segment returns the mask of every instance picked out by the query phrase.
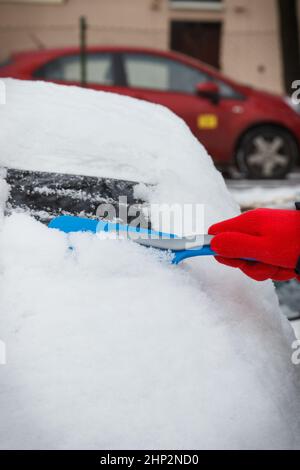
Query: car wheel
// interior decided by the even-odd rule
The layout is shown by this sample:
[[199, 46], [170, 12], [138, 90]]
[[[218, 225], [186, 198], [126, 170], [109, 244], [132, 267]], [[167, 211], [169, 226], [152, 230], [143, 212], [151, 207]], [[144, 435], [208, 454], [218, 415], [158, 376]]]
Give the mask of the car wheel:
[[283, 178], [294, 168], [297, 156], [297, 146], [291, 135], [283, 129], [278, 128], [274, 126], [262, 126], [247, 132], [242, 139], [236, 156], [236, 160], [238, 168], [247, 178], [268, 179]]

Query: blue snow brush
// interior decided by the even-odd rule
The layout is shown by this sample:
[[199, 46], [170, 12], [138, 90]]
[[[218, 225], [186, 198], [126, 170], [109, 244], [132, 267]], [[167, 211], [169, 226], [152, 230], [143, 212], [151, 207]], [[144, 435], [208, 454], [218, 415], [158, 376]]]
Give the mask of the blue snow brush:
[[104, 221], [71, 216], [60, 216], [53, 219], [49, 224], [49, 228], [57, 229], [65, 233], [84, 232], [99, 233], [99, 232], [127, 234], [127, 238], [143, 246], [170, 252], [173, 254], [172, 263], [177, 265], [184, 259], [201, 256], [216, 256], [210, 246], [211, 241], [213, 237], [208, 235], [200, 235], [180, 238], [173, 234], [168, 234], [148, 229], [146, 229]]

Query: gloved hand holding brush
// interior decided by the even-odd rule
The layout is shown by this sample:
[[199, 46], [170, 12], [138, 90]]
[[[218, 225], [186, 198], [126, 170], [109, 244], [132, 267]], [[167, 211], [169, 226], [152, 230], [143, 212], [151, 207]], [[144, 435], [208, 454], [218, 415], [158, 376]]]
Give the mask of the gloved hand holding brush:
[[[268, 209], [256, 209], [229, 220], [211, 226], [208, 233], [215, 236], [210, 244], [214, 252], [218, 254], [216, 258], [219, 262], [228, 266], [241, 269], [248, 276], [258, 281], [269, 279], [280, 281], [290, 280], [296, 277], [300, 280], [300, 211]], [[242, 259], [257, 260], [257, 262], [240, 260]]]

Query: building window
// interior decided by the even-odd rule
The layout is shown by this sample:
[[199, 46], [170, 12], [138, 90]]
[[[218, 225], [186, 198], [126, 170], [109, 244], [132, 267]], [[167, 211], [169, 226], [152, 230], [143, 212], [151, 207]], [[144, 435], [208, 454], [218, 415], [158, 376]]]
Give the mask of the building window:
[[170, 2], [171, 7], [181, 9], [191, 9], [189, 8], [196, 9], [194, 8], [201, 9], [218, 9], [222, 8], [223, 4], [223, 0], [169, 0]]

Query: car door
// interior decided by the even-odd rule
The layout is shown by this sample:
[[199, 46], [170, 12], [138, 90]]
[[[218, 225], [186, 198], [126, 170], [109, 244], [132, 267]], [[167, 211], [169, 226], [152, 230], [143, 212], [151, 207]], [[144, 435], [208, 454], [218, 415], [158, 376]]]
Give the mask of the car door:
[[[85, 87], [98, 90], [109, 91], [114, 91], [117, 79], [118, 62], [118, 58], [116, 54], [108, 52], [88, 52], [86, 55], [86, 83]], [[54, 82], [59, 84], [80, 86], [82, 84], [81, 77], [81, 59], [79, 53], [70, 53], [54, 58], [35, 71], [34, 76], [35, 79]]]
[[197, 95], [197, 85], [214, 80], [206, 73], [195, 67], [189, 66], [182, 62], [160, 55], [156, 55], [152, 53], [128, 52], [122, 54], [122, 60], [126, 82], [126, 88], [123, 92], [133, 97], [164, 105], [184, 119], [194, 134], [204, 145], [216, 160], [230, 159], [232, 155], [228, 155], [225, 148], [228, 141], [228, 133], [232, 128], [232, 105], [236, 104], [235, 97], [230, 98], [230, 88], [224, 83], [220, 82], [221, 93], [228, 95], [226, 100], [221, 99], [218, 103], [214, 103], [210, 100]]

